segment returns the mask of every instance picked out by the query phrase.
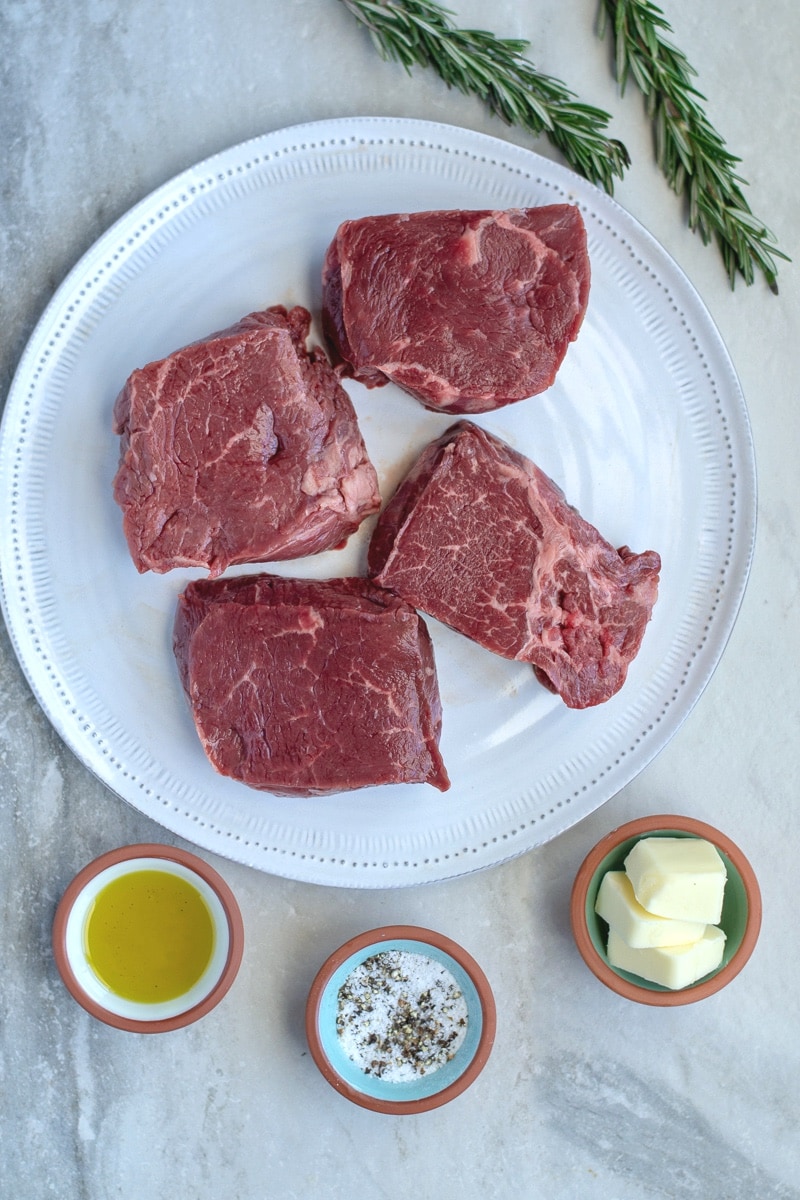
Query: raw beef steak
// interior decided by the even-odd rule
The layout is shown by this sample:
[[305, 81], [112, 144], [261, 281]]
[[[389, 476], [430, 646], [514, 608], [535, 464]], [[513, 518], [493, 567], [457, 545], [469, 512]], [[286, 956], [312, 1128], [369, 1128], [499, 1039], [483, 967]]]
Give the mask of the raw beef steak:
[[470, 423], [462, 420], [424, 450], [380, 517], [369, 548], [369, 572], [375, 581], [404, 597], [408, 602], [502, 656], [532, 663], [539, 678], [572, 708], [584, 708], [608, 700], [624, 684], [629, 664], [637, 653], [657, 595], [661, 557], [652, 550], [636, 555], [626, 546], [616, 551], [565, 499], [560, 489], [534, 464], [505, 443]]
[[441, 708], [432, 645], [425, 623], [407, 603], [363, 579], [305, 580], [259, 574], [190, 583], [179, 600], [174, 631], [174, 648], [180, 674], [202, 744], [215, 770], [250, 786], [282, 795], [319, 795], [386, 783], [427, 782], [444, 792], [450, 785], [439, 750]]
[[121, 435], [121, 457], [113, 488], [131, 555], [139, 571], [165, 572], [176, 567], [205, 567], [214, 578], [232, 564], [296, 558], [340, 545], [380, 503], [376, 473], [367, 456], [352, 404], [323, 355], [305, 350], [311, 317], [305, 309], [276, 307], [244, 317], [239, 323], [132, 373], [114, 405], [114, 431]]
[[328, 250], [323, 268], [323, 327], [338, 369], [373, 388], [392, 380], [430, 408], [459, 414], [489, 411], [544, 391], [552, 384], [570, 342], [576, 338], [586, 310], [590, 280], [586, 233], [578, 207], [560, 204], [543, 207], [500, 211], [442, 211], [370, 217], [343, 222]]

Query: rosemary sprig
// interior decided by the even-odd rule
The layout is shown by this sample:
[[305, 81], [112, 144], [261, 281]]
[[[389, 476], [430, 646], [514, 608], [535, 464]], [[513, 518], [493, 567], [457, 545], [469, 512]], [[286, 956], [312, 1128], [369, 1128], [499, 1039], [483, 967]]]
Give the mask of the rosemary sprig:
[[621, 178], [630, 160], [624, 144], [605, 135], [610, 116], [600, 109], [578, 102], [574, 94], [559, 80], [539, 73], [523, 55], [529, 43], [520, 39], [502, 39], [487, 31], [457, 28], [450, 20], [450, 11], [431, 0], [341, 0], [354, 17], [367, 28], [381, 56], [401, 63], [408, 72], [414, 64], [433, 68], [448, 86], [479, 97], [494, 114], [536, 136], [544, 133], [574, 169], [612, 194], [614, 177]]
[[687, 200], [687, 218], [690, 229], [700, 235], [704, 244], [717, 240], [732, 289], [739, 274], [748, 286], [754, 282], [754, 268], [760, 269], [773, 293], [778, 293], [776, 257], [790, 261], [776, 246], [774, 236], [753, 214], [740, 186], [747, 183], [733, 168], [741, 161], [727, 150], [724, 140], [709, 123], [703, 105], [706, 99], [691, 83], [697, 74], [682, 52], [662, 36], [673, 33], [661, 10], [650, 0], [600, 0], [598, 31], [602, 38], [610, 25], [614, 42], [615, 73], [622, 93], [631, 77], [645, 98], [646, 111], [652, 123], [657, 163], [672, 189]]

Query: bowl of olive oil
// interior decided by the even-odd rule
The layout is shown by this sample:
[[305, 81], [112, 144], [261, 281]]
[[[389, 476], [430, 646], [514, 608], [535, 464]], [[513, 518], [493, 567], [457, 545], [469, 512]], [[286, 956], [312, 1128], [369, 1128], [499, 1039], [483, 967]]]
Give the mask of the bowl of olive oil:
[[148, 843], [114, 849], [88, 864], [71, 882], [58, 905], [53, 927], [53, 948], [57, 966], [65, 985], [77, 1002], [95, 1017], [114, 1027], [137, 1032], [166, 1032], [192, 1023], [213, 1009], [228, 991], [240, 967], [243, 949], [243, 922], [235, 897], [221, 876], [198, 856], [170, 846]]

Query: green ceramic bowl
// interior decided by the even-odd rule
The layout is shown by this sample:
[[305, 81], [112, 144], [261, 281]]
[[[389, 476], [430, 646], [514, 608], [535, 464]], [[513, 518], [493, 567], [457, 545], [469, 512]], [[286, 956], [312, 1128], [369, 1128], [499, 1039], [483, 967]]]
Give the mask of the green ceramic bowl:
[[[659, 815], [632, 821], [611, 832], [590, 851], [578, 872], [572, 889], [571, 906], [571, 924], [577, 946], [586, 964], [602, 983], [627, 999], [654, 1006], [676, 1006], [695, 1002], [720, 990], [738, 974], [751, 956], [760, 931], [762, 909], [760, 891], [753, 869], [739, 848], [715, 828], [695, 819], [677, 815]], [[621, 870], [626, 856], [637, 841], [650, 836], [703, 838], [715, 845], [725, 864], [728, 875], [720, 924], [726, 935], [725, 953], [719, 968], [686, 988], [673, 990], [610, 966], [606, 952], [608, 925], [595, 912], [596, 897], [602, 879], [608, 870]]]

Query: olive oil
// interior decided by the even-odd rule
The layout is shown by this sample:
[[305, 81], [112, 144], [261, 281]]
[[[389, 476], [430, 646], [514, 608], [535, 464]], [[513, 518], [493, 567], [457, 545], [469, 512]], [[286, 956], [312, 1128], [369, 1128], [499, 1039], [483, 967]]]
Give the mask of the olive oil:
[[141, 1003], [155, 1003], [171, 1000], [188, 992], [201, 977], [211, 958], [214, 947], [214, 928], [210, 910], [199, 890], [184, 878], [168, 871], [148, 868], [120, 875], [100, 891], [92, 904], [85, 927], [85, 945], [88, 962], [98, 977], [112, 992], [125, 999]]

